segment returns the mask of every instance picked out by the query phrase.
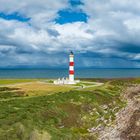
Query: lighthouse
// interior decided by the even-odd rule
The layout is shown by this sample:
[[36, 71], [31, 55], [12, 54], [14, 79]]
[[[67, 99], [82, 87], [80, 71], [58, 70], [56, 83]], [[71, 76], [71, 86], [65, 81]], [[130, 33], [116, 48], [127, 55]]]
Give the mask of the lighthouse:
[[71, 50], [69, 57], [69, 81], [71, 84], [75, 83], [74, 80], [74, 55], [72, 51]]
[[69, 78], [65, 78], [65, 77], [57, 79], [58, 80], [54, 80], [54, 84], [58, 85], [62, 85], [67, 84], [65, 85], [71, 84], [75, 84], [80, 82], [80, 80], [74, 80], [74, 55], [72, 51], [71, 51], [69, 55], [69, 59], [68, 64], [69, 62], [69, 70], [68, 68], [69, 74]]

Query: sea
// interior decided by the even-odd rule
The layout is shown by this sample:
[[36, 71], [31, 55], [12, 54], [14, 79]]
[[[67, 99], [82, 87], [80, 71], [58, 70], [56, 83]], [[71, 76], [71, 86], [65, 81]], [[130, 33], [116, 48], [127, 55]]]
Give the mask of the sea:
[[[56, 79], [57, 78], [68, 77], [68, 69], [0, 69], [0, 76], [1, 80], [3, 78], [11, 79], [10, 78], [44, 78]], [[140, 69], [126, 69], [128, 68], [122, 69], [118, 69], [120, 68], [115, 69], [111, 69], [105, 68], [106, 69], [100, 68], [101, 69], [94, 68], [96, 69], [91, 68], [89, 69], [76, 69], [75, 72], [75, 77], [78, 78], [127, 78], [140, 77]]]

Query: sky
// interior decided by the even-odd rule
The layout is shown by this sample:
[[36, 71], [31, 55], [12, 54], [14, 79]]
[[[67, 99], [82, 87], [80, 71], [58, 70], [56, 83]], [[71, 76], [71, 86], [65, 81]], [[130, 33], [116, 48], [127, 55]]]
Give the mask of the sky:
[[66, 68], [68, 65], [68, 55], [71, 50], [75, 53], [75, 64], [77, 68], [140, 68], [140, 0], [19, 0], [0, 0], [0, 68]]

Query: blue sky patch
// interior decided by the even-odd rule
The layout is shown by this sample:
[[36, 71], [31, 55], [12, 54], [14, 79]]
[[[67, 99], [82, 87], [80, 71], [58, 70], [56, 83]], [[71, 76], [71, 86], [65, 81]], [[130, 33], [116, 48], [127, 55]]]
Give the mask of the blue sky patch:
[[26, 22], [30, 20], [30, 18], [25, 17], [21, 16], [18, 12], [10, 13], [12, 14], [6, 14], [2, 12], [0, 12], [0, 18], [2, 18], [8, 20], [16, 20], [22, 22]]
[[73, 6], [77, 6], [83, 4], [80, 0], [70, 0], [70, 4]]
[[87, 22], [88, 16], [84, 13], [81, 11], [73, 11], [67, 10], [63, 10], [58, 12], [59, 16], [60, 17], [56, 19], [55, 22], [61, 24], [71, 23], [76, 22]]

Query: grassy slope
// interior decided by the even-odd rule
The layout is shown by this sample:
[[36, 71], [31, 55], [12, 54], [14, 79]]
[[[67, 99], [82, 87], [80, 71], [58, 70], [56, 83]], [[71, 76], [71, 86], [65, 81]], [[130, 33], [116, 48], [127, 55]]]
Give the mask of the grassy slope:
[[[39, 138], [36, 140], [46, 140], [46, 138], [54, 140], [76, 140], [80, 138], [84, 140], [89, 139], [93, 140], [97, 138], [97, 134], [95, 132], [92, 136], [88, 131], [88, 129], [99, 126], [99, 125], [104, 126], [112, 124], [115, 118], [115, 114], [121, 107], [125, 106], [125, 102], [120, 100], [120, 94], [122, 91], [123, 87], [128, 85], [131, 81], [126, 81], [119, 80], [115, 81], [110, 81], [112, 82], [105, 81], [105, 85], [88, 89], [80, 90], [71, 89], [67, 90], [62, 90], [61, 92], [54, 94], [48, 96], [43, 93], [42, 96], [32, 96], [29, 98], [24, 97], [24, 93], [22, 94], [16, 89], [9, 88], [5, 89], [0, 88], [0, 140], [25, 140], [29, 139], [31, 140], [35, 140], [34, 137]], [[10, 99], [11, 97], [15, 99], [9, 100], [8, 101], [2, 99]], [[132, 81], [139, 82], [138, 78], [137, 80]], [[41, 91], [45, 93], [47, 91], [43, 90]], [[29, 92], [28, 90], [25, 92]], [[22, 97], [24, 98], [17, 98]], [[56, 89], [56, 87], [53, 88]], [[39, 90], [36, 91], [39, 92]]]

